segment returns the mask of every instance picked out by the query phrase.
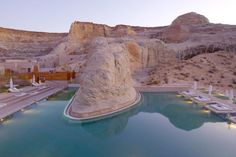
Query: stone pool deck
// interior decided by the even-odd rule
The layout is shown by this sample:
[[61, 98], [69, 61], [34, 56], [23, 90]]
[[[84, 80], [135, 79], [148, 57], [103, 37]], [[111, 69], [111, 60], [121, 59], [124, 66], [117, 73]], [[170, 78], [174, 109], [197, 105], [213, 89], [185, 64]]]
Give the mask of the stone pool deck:
[[194, 90], [194, 91], [197, 95], [205, 97], [209, 97], [210, 98], [212, 102], [219, 102], [220, 103], [229, 105], [236, 113], [236, 104], [232, 104], [234, 103], [230, 100], [225, 100], [215, 97], [215, 96], [204, 93], [198, 90]]
[[163, 85], [159, 86], [155, 85], [145, 86], [135, 86], [135, 89], [140, 92], [176, 92], [183, 91], [191, 89], [191, 86], [193, 85], [189, 84], [166, 84], [168, 85]]
[[21, 92], [19, 93], [4, 93], [0, 94], [0, 105], [1, 103], [0, 110], [0, 119], [2, 119], [11, 115], [18, 111], [19, 111], [24, 108], [31, 105], [36, 102], [46, 98], [62, 90], [67, 87], [67, 84], [63, 82], [56, 81], [50, 82], [52, 81], [45, 83], [45, 85], [42, 85], [37, 87], [31, 86], [23, 88]]

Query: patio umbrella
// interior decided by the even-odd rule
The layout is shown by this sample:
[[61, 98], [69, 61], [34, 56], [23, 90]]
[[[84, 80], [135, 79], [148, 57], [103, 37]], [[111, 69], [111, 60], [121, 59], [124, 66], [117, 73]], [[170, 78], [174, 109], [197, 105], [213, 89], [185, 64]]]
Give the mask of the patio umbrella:
[[213, 88], [211, 84], [209, 87], [209, 93], [207, 94], [211, 95], [212, 93]]
[[35, 83], [35, 75], [33, 75], [32, 79], [32, 83]]
[[229, 98], [231, 101], [235, 98], [234, 97], [233, 89], [230, 90]]
[[10, 80], [10, 86], [9, 84], [11, 90], [12, 88], [13, 90], [14, 86], [13, 81], [11, 77]]
[[225, 92], [225, 96], [228, 97], [229, 97], [229, 91], [227, 89]]
[[197, 90], [197, 83], [198, 82], [194, 81], [193, 89], [196, 90]]

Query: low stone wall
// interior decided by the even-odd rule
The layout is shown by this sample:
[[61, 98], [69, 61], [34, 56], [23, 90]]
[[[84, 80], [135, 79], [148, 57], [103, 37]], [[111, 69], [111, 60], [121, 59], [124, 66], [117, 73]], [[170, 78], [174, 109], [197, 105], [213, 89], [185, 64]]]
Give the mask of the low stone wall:
[[189, 85], [185, 85], [183, 86], [139, 86], [135, 87], [136, 90], [140, 92], [176, 92], [188, 90], [192, 87]]
[[72, 120], [76, 120], [80, 122], [89, 122], [103, 119], [108, 117], [113, 116], [120, 113], [125, 111], [132, 107], [133, 107], [140, 102], [141, 98], [141, 94], [138, 92], [137, 91], [137, 95], [135, 100], [131, 102], [127, 102], [123, 104], [121, 104], [114, 106], [111, 105], [110, 108], [105, 108], [101, 110], [95, 110], [92, 112], [85, 113], [79, 114], [81, 113], [76, 113], [72, 112], [71, 107], [74, 102], [74, 97], [72, 98], [66, 107], [64, 111], [64, 116]]

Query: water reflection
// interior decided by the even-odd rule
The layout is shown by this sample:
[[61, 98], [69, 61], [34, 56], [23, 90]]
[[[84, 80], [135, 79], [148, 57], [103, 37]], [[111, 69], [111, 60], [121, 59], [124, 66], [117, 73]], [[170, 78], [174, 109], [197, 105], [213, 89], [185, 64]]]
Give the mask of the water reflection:
[[95, 122], [80, 124], [86, 131], [99, 138], [108, 138], [114, 135], [119, 134], [123, 131], [126, 126], [128, 122], [129, 118], [135, 116], [138, 112], [153, 113], [159, 113], [168, 118], [171, 123], [176, 127], [183, 130], [188, 131], [201, 127], [204, 123], [209, 122], [218, 122], [223, 121], [217, 117], [206, 112], [202, 112], [199, 106], [194, 105], [190, 105], [182, 98], [176, 97], [176, 93], [143, 93], [143, 98], [141, 103], [134, 108], [128, 111], [113, 117], [102, 120]]
[[112, 136], [117, 134], [122, 133], [128, 122], [129, 118], [139, 113], [142, 107], [142, 102], [138, 104], [133, 108], [128, 111], [122, 113], [113, 117], [112, 117], [102, 120], [94, 122], [86, 123], [81, 124], [82, 127], [87, 131], [99, 138], [108, 138]]

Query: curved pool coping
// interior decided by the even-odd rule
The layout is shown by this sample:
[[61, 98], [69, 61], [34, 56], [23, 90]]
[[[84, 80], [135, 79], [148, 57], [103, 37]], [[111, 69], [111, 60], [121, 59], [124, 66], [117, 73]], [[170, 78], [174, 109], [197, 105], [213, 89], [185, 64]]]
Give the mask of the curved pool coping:
[[93, 116], [80, 118], [76, 117], [70, 115], [69, 112], [70, 105], [71, 105], [73, 101], [75, 96], [72, 97], [66, 106], [64, 110], [64, 116], [69, 119], [72, 120], [74, 120], [81, 123], [91, 122], [96, 121], [107, 118], [112, 117], [124, 112], [129, 109], [137, 105], [140, 101], [142, 97], [140, 93], [137, 91], [136, 90], [137, 95], [135, 100], [133, 101], [135, 102], [133, 102], [128, 105], [124, 107], [122, 107], [116, 110], [114, 110], [111, 112], [109, 112]]

